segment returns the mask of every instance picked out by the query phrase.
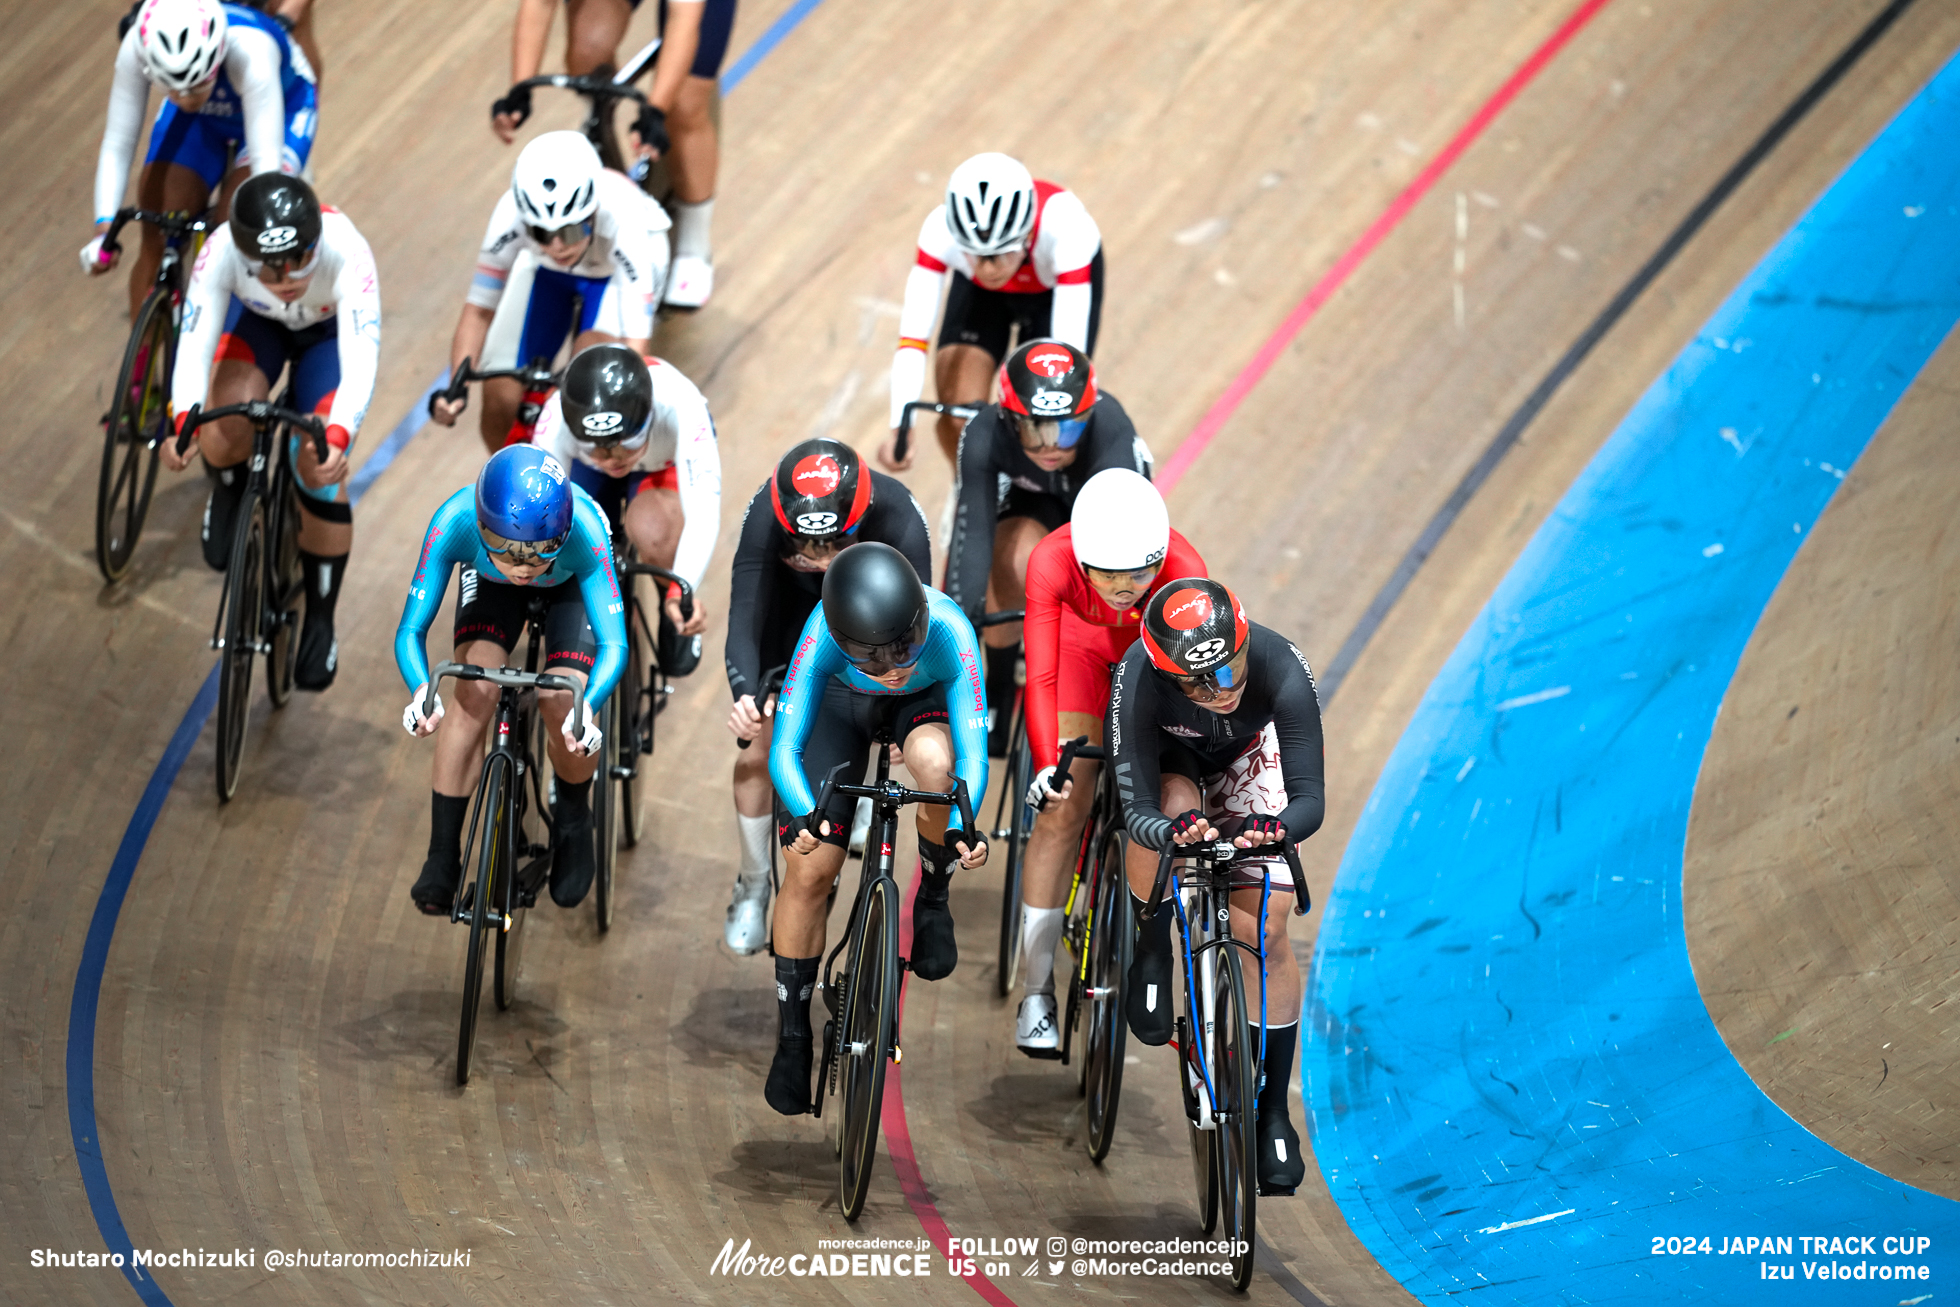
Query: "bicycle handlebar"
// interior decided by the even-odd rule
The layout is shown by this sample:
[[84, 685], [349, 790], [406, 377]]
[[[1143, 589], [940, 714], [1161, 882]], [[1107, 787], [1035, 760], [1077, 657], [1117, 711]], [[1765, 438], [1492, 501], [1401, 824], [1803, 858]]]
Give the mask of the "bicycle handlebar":
[[984, 628], [1017, 623], [1023, 621], [1025, 617], [1025, 609], [1012, 609], [983, 614], [978, 626]]
[[1058, 791], [1071, 782], [1070, 769], [1073, 760], [1077, 758], [1093, 761], [1104, 761], [1107, 755], [1102, 747], [1088, 744], [1088, 737], [1084, 735], [1064, 743], [1061, 748], [1057, 764], [1049, 782], [1050, 791]]
[[528, 389], [547, 390], [558, 386], [558, 374], [544, 360], [534, 360], [531, 364], [507, 368], [477, 369], [472, 367], [472, 359], [466, 355], [453, 371], [447, 386], [431, 393], [428, 402], [428, 410], [431, 417], [435, 415], [435, 404], [439, 401], [454, 403], [467, 400], [467, 388], [470, 382], [513, 377], [525, 383]]
[[925, 411], [944, 416], [951, 416], [970, 420], [980, 412], [979, 406], [950, 404], [919, 400], [906, 403], [903, 407], [894, 450], [896, 461], [902, 461], [906, 456], [911, 425], [916, 411]]
[[[1169, 843], [1160, 851], [1158, 870], [1144, 915], [1146, 919], [1154, 918], [1168, 885], [1172, 862], [1180, 856], [1208, 863], [1216, 871], [1243, 859], [1269, 855], [1270, 845], [1241, 849], [1227, 838], [1185, 845]], [[1278, 843], [1289, 869], [1295, 893], [1295, 914], [1305, 916], [1311, 908], [1311, 901], [1299, 860], [1296, 843], [1284, 836]]]
[[644, 106], [648, 103], [645, 94], [635, 87], [595, 73], [582, 75], [552, 74], [537, 76], [513, 84], [506, 93], [506, 99], [539, 87], [550, 87], [569, 90], [598, 101], [630, 99]]
[[194, 216], [186, 212], [161, 212], [132, 207], [128, 207], [118, 211], [109, 230], [105, 234], [101, 248], [104, 253], [112, 256], [122, 250], [117, 238], [124, 227], [131, 221], [146, 222], [160, 228], [168, 237], [210, 230], [212, 224], [201, 216]]
[[818, 829], [831, 797], [838, 795], [876, 799], [892, 797], [898, 804], [931, 803], [956, 807], [962, 822], [961, 832], [977, 836], [967, 786], [963, 778], [953, 777], [953, 789], [946, 792], [916, 791], [888, 782], [883, 786], [838, 783], [837, 776], [851, 764], [847, 759], [831, 769], [821, 787], [816, 805], [804, 821], [805, 830], [814, 837], [820, 834]]
[[625, 564], [621, 570], [626, 577], [643, 575], [666, 581], [679, 587], [681, 612], [684, 620], [693, 617], [694, 588], [686, 579], [669, 570], [648, 564], [634, 562]]
[[294, 411], [269, 401], [255, 400], [206, 410], [195, 404], [188, 411], [177, 438], [176, 451], [179, 456], [186, 454], [191, 437], [199, 426], [228, 416], [245, 416], [256, 426], [275, 421], [283, 421], [307, 431], [311, 436], [317, 459], [324, 463], [328, 457], [325, 436], [325, 425], [319, 415]]
[[526, 673], [507, 668], [488, 668], [445, 660], [432, 667], [423, 706], [424, 716], [434, 713], [438, 683], [444, 678], [484, 681], [504, 687], [570, 691], [573, 696], [573, 722], [583, 723], [584, 694], [578, 683], [565, 676], [549, 673]]

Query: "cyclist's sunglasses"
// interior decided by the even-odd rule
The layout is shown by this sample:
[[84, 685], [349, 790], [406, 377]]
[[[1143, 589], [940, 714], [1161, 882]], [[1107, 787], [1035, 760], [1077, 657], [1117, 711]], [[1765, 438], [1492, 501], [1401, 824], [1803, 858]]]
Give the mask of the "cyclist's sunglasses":
[[1184, 695], [1198, 702], [1209, 702], [1242, 689], [1245, 683], [1249, 661], [1249, 644], [1225, 664], [1195, 676], [1172, 676], [1173, 680]]
[[924, 651], [924, 643], [914, 644], [909, 637], [883, 645], [869, 646], [847, 639], [838, 639], [837, 643], [847, 658], [862, 672], [873, 677], [886, 675], [897, 669], [910, 667], [916, 663]]
[[1104, 585], [1117, 586], [1126, 583], [1139, 589], [1147, 587], [1163, 568], [1161, 562], [1134, 569], [1106, 569], [1085, 564], [1084, 568], [1093, 580], [1100, 580]]
[[276, 277], [283, 279], [300, 279], [312, 275], [317, 261], [319, 248], [317, 244], [310, 248], [260, 259], [246, 259], [248, 270], [257, 278], [264, 269], [271, 269]]
[[651, 422], [635, 435], [597, 439], [580, 434], [574, 437], [578, 443], [596, 448], [601, 451], [612, 451], [616, 450], [635, 451], [643, 448], [648, 442], [651, 432]]
[[541, 246], [547, 246], [557, 241], [569, 246], [589, 237], [593, 231], [591, 220], [584, 220], [553, 229], [527, 224], [527, 233]]
[[486, 550], [494, 555], [500, 555], [516, 566], [530, 566], [551, 562], [562, 549], [569, 535], [569, 530], [553, 538], [540, 541], [509, 540], [479, 522], [479, 534]]
[[1060, 419], [1039, 419], [1016, 415], [1020, 443], [1025, 449], [1036, 450], [1055, 447], [1071, 449], [1079, 442], [1087, 426], [1088, 418]]

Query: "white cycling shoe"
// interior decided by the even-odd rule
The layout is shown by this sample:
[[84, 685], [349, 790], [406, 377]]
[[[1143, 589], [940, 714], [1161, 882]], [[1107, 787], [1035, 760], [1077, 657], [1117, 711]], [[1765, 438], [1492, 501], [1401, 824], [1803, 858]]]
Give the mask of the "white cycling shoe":
[[1025, 997], [1021, 1002], [1017, 1016], [1017, 1046], [1025, 1055], [1036, 1058], [1055, 1059], [1060, 1057], [1060, 1034], [1057, 1019], [1057, 1004], [1054, 995], [1037, 993]]
[[696, 256], [678, 256], [673, 259], [668, 276], [663, 302], [667, 306], [688, 310], [697, 309], [705, 305], [712, 293], [715, 269], [710, 261]]
[[765, 873], [754, 882], [738, 877], [731, 902], [727, 910], [725, 928], [725, 942], [734, 953], [745, 956], [760, 952], [768, 938], [767, 910], [770, 894], [770, 880]]

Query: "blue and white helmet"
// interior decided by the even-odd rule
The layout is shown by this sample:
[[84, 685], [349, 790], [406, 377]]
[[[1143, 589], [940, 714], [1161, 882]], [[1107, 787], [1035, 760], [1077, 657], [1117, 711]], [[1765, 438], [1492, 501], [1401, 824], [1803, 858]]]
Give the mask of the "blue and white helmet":
[[565, 130], [543, 133], [524, 147], [514, 166], [510, 190], [522, 220], [530, 225], [554, 230], [590, 218], [598, 208], [596, 184], [603, 165], [593, 145], [578, 131]]
[[562, 543], [572, 525], [574, 496], [566, 469], [557, 459], [535, 445], [524, 444], [502, 448], [485, 463], [476, 482], [476, 509], [479, 528], [492, 552], [501, 552], [501, 545], [489, 539], [493, 535], [501, 541], [539, 544]]

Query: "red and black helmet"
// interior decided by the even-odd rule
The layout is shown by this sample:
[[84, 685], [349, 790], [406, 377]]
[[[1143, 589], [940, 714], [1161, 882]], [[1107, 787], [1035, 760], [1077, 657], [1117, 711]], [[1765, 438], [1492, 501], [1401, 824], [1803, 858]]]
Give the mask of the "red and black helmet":
[[797, 444], [783, 456], [770, 483], [771, 500], [779, 525], [794, 538], [821, 539], [854, 533], [871, 503], [872, 478], [864, 471], [858, 454], [846, 444], [828, 439], [813, 439]]
[[1094, 367], [1087, 355], [1067, 343], [1050, 339], [1037, 339], [1020, 346], [1002, 365], [998, 380], [1001, 406], [1007, 413], [1039, 420], [1085, 419], [1098, 398]]
[[[1248, 622], [1238, 598], [1220, 582], [1199, 576], [1164, 582], [1146, 604], [1141, 624], [1141, 638], [1154, 666], [1171, 676], [1186, 679], [1214, 676], [1235, 661], [1248, 642]], [[1220, 678], [1218, 688], [1236, 688]]]

